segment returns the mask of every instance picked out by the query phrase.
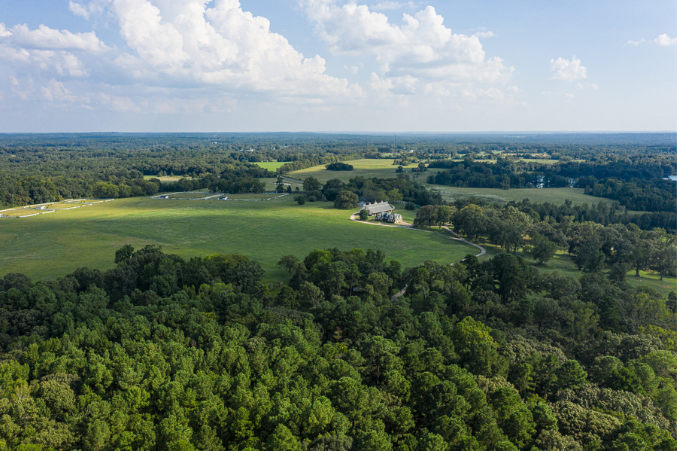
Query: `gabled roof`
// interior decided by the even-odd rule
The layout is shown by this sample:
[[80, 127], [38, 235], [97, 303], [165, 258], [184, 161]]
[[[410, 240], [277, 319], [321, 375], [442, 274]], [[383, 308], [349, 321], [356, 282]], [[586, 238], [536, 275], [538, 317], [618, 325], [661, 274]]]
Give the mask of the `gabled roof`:
[[381, 202], [379, 203], [368, 204], [364, 207], [367, 209], [370, 214], [374, 214], [384, 212], [395, 210], [393, 209], [396, 208], [387, 202]]

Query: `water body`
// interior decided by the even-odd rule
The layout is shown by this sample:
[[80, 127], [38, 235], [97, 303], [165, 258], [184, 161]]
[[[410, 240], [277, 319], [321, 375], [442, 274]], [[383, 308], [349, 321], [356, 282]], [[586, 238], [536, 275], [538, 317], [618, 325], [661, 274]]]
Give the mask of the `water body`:
[[677, 175], [671, 175], [665, 178], [664, 179], [664, 180], [668, 180], [677, 181]]

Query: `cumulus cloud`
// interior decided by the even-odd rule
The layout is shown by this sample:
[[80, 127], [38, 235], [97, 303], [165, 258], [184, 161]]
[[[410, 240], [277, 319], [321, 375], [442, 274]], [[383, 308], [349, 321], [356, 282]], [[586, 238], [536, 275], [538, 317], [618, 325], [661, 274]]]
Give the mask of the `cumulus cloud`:
[[40, 25], [37, 29], [31, 30], [24, 24], [14, 26], [11, 30], [5, 30], [4, 36], [0, 31], [0, 36], [8, 39], [15, 45], [19, 47], [28, 49], [51, 50], [78, 50], [97, 53], [105, 51], [109, 48], [96, 36], [95, 32], [79, 33], [72, 33], [66, 29], [62, 31], [50, 28], [44, 25]]
[[550, 79], [572, 82], [587, 78], [587, 71], [586, 67], [582, 65], [580, 60], [574, 55], [571, 60], [560, 57], [556, 59], [551, 59], [550, 66], [552, 72], [554, 72]]
[[650, 41], [644, 38], [635, 41], [631, 40], [627, 41], [625, 45], [634, 46], [638, 46], [647, 42], [650, 42], [656, 45], [663, 46], [670, 46], [677, 45], [677, 37], [672, 38], [667, 34], [663, 33], [656, 38]]
[[656, 44], [662, 46], [668, 46], [677, 45], [677, 37], [673, 38], [671, 38], [666, 34], [660, 34], [653, 42]]
[[112, 0], [93, 0], [88, 2], [84, 4], [76, 2], [69, 0], [69, 10], [78, 16], [88, 19], [92, 16], [99, 14], [104, 11], [106, 7]]
[[406, 2], [386, 1], [382, 1], [375, 4], [371, 7], [374, 10], [392, 10], [401, 9], [406, 7], [411, 8], [415, 8], [416, 4], [412, 1]]
[[[334, 54], [371, 58], [380, 65], [384, 76], [391, 80], [393, 87], [402, 86], [403, 91], [414, 92], [437, 91], [433, 85], [444, 85], [447, 89], [459, 84], [466, 89], [468, 83], [501, 84], [507, 82], [515, 68], [505, 65], [500, 57], [487, 58], [478, 34], [469, 36], [455, 33], [443, 24], [444, 20], [431, 5], [413, 15], [403, 14], [401, 25], [391, 23], [386, 15], [373, 11], [366, 5], [359, 5], [352, 2], [344, 4], [333, 0], [302, 0], [301, 4], [310, 20], [315, 24], [317, 33]], [[482, 32], [487, 37], [489, 32]]]
[[[102, 93], [114, 86], [143, 86], [148, 94], [156, 88], [194, 89], [213, 88], [218, 93], [262, 93], [289, 101], [314, 103], [319, 100], [341, 102], [362, 97], [360, 86], [327, 74], [325, 60], [319, 56], [306, 57], [292, 46], [285, 37], [270, 30], [270, 21], [242, 10], [239, 0], [97, 0], [82, 2], [71, 0], [68, 7], [73, 13], [86, 19], [94, 19], [98, 15], [105, 14], [110, 26], [117, 27], [126, 47], [108, 46], [97, 37], [94, 31], [83, 33], [52, 29], [43, 24], [34, 30], [23, 24], [8, 28], [0, 23], [0, 63], [6, 62], [15, 67], [20, 64], [33, 73], [45, 72], [43, 83], [45, 97], [54, 101], [70, 99], [49, 80], [55, 75], [86, 79], [90, 89], [97, 84]], [[109, 94], [100, 101], [119, 109], [131, 109], [129, 101]], [[68, 79], [57, 80], [66, 89]], [[206, 102], [219, 96], [213, 92]], [[90, 92], [89, 99], [97, 97]]]

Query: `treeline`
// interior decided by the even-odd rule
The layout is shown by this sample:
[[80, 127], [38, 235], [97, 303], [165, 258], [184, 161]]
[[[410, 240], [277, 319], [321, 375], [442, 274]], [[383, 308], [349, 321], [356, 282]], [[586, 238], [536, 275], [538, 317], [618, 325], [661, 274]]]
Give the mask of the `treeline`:
[[0, 179], [0, 205], [25, 205], [55, 202], [65, 199], [89, 197], [102, 198], [123, 198], [137, 196], [153, 195], [159, 192], [187, 191], [208, 188], [214, 191], [234, 193], [247, 192], [262, 192], [266, 185], [259, 178], [272, 177], [273, 173], [256, 165], [244, 164], [230, 164], [218, 175], [207, 175], [193, 179], [183, 178], [175, 182], [164, 183], [155, 177], [147, 181], [139, 170], [131, 170], [121, 174], [112, 174], [84, 173], [77, 177], [67, 176], [47, 177], [40, 175], [21, 177], [14, 177], [10, 175]]
[[[442, 168], [447, 169], [436, 174], [428, 176], [428, 183], [452, 186], [483, 188], [499, 188], [503, 189], [518, 188], [547, 188], [566, 187], [571, 185], [571, 180], [547, 169], [546, 165], [525, 165], [516, 160], [498, 159], [496, 163], [476, 162], [471, 159], [467, 158], [460, 162], [449, 160], [436, 160], [429, 163], [428, 168]], [[537, 170], [530, 169], [533, 167], [538, 168]]]
[[422, 185], [409, 179], [409, 175], [398, 174], [398, 178], [390, 179], [366, 178], [359, 176], [352, 178], [346, 183], [338, 179], [332, 179], [323, 184], [313, 177], [309, 177], [304, 180], [303, 187], [306, 196], [312, 197], [312, 201], [318, 200], [335, 201], [337, 195], [341, 192], [351, 192], [366, 202], [384, 201], [397, 202], [411, 202], [419, 205], [440, 204], [444, 203], [440, 193], [430, 191]]
[[594, 196], [612, 199], [617, 201], [631, 210], [654, 212], [663, 212], [672, 213], [673, 223], [677, 218], [675, 214], [675, 208], [677, 201], [675, 194], [677, 183], [671, 180], [654, 179], [648, 180], [631, 179], [630, 181], [625, 181], [609, 178], [598, 181], [593, 178], [582, 178], [577, 180], [577, 186], [585, 188], [585, 193]]
[[650, 450], [669, 450], [677, 448], [677, 406], [674, 326], [677, 297], [666, 300], [647, 289], [623, 289], [593, 273], [578, 280], [557, 274], [545, 275], [509, 253], [481, 262], [471, 256], [453, 267], [429, 262], [406, 270], [379, 251], [315, 250], [301, 260], [285, 255], [279, 263], [293, 275], [289, 284], [263, 284], [261, 266], [243, 256], [217, 255], [187, 261], [150, 246], [136, 251], [128, 245], [115, 252], [116, 267], [104, 273], [84, 268], [58, 280], [35, 283], [17, 273], [0, 278], [0, 380], [0, 442], [6, 449], [330, 450]]
[[586, 194], [616, 200], [628, 209], [649, 212], [665, 212], [674, 214], [676, 201], [674, 181], [662, 179], [675, 171], [675, 164], [662, 159], [616, 160], [604, 163], [588, 162], [568, 162], [549, 165], [523, 162], [516, 160], [499, 158], [495, 163], [477, 162], [468, 157], [464, 161], [434, 160], [427, 167], [446, 169], [428, 177], [428, 183], [452, 186], [483, 188], [552, 188], [573, 186], [584, 188]]

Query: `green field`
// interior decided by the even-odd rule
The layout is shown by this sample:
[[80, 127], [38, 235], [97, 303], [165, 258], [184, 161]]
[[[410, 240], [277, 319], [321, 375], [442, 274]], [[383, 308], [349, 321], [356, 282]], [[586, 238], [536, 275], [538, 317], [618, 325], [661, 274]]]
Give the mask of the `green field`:
[[178, 181], [183, 178], [192, 179], [192, 177], [180, 176], [155, 176], [145, 175], [144, 178], [145, 180], [158, 179], [163, 183], [171, 182], [175, 182]]
[[257, 162], [253, 164], [255, 164], [267, 170], [275, 172], [277, 169], [285, 164], [285, 162]]
[[484, 199], [490, 202], [499, 202], [520, 201], [524, 199], [528, 199], [533, 202], [540, 203], [548, 202], [558, 204], [563, 204], [565, 200], [569, 199], [574, 204], [581, 204], [586, 203], [591, 204], [600, 202], [613, 203], [613, 200], [586, 195], [582, 188], [545, 188], [541, 189], [533, 188], [504, 190], [497, 188], [476, 188], [454, 187], [430, 184], [425, 184], [432, 190], [440, 192], [445, 200], [452, 201], [463, 198], [474, 197]]
[[[375, 177], [382, 178], [395, 178], [397, 175], [396, 170], [397, 166], [393, 165], [394, 159], [361, 159], [357, 160], [345, 161], [354, 167], [354, 171], [331, 171], [326, 169], [325, 165], [316, 166], [288, 173], [288, 176], [302, 180], [311, 176], [316, 178], [323, 183], [331, 179], [339, 179], [346, 182], [350, 179], [358, 175], [366, 178], [371, 178]], [[415, 167], [412, 165], [406, 168]]]
[[[575, 204], [607, 202], [612, 204], [612, 200], [585, 195], [583, 189], [579, 188], [516, 189], [504, 190], [497, 188], [461, 188], [430, 184], [426, 183], [428, 175], [433, 174], [442, 169], [431, 169], [412, 180], [417, 180], [433, 190], [439, 191], [446, 200], [453, 201], [461, 198], [474, 197], [479, 197], [491, 202], [499, 202], [520, 201], [526, 198], [534, 202], [549, 202], [562, 205], [568, 198]], [[353, 171], [328, 171], [324, 165], [312, 167], [289, 173], [289, 176], [301, 180], [313, 176], [323, 183], [331, 179], [339, 179], [346, 182], [351, 178], [358, 176], [369, 178], [375, 177], [382, 178], [394, 178], [398, 175], [395, 171], [397, 167], [392, 164], [394, 160], [390, 159], [361, 159], [347, 162], [355, 167]], [[405, 173], [411, 177], [415, 174], [410, 171], [413, 165], [405, 168]]]
[[449, 263], [460, 260], [468, 253], [475, 253], [475, 248], [453, 240], [442, 234], [361, 224], [349, 220], [350, 211], [334, 209], [331, 203], [309, 202], [302, 206], [293, 201], [293, 196], [286, 196], [267, 202], [187, 201], [152, 200], [146, 197], [128, 198], [76, 209], [28, 218], [0, 220], [0, 276], [13, 272], [23, 273], [35, 279], [53, 278], [67, 274], [79, 267], [86, 266], [104, 270], [113, 267], [114, 251], [128, 242], [138, 248], [147, 244], [161, 244], [166, 252], [179, 254], [185, 258], [220, 253], [238, 253], [249, 256], [262, 263], [270, 278], [280, 280], [289, 276], [275, 265], [282, 255], [291, 254], [302, 258], [315, 248], [337, 248], [345, 251], [354, 248], [385, 250], [388, 259], [398, 259], [405, 267], [415, 265], [427, 260]]
[[245, 194], [230, 194], [224, 195], [230, 200], [262, 200], [266, 199], [275, 198], [283, 195], [284, 194], [276, 193], [249, 193]]

